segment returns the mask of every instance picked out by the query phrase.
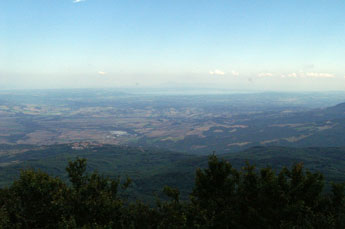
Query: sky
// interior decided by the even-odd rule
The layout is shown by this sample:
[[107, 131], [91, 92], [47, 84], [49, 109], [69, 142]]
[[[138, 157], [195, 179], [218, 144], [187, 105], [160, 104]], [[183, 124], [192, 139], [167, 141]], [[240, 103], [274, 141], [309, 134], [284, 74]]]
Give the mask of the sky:
[[219, 88], [233, 90], [322, 91], [345, 90], [345, 0], [291, 0], [287, 1], [267, 0], [228, 0], [224, 1], [212, 0], [120, 0], [1, 0], [0, 5], [0, 89], [76, 88], [117, 88], [121, 87], [156, 88]]

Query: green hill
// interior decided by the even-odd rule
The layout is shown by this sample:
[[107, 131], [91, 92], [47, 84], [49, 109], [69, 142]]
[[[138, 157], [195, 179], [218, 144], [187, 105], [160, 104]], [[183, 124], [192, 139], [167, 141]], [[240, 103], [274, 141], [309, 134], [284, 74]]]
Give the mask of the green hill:
[[[203, 168], [207, 167], [207, 156], [199, 156], [191, 155], [152, 148], [146, 149], [134, 147], [105, 145], [100, 146], [96, 145], [91, 145], [83, 149], [73, 150], [71, 144], [61, 144], [41, 147], [32, 147], [26, 146], [26, 151], [24, 146], [11, 146], [3, 145], [0, 147], [1, 151], [0, 162], [0, 182], [1, 186], [9, 185], [19, 174], [20, 169], [29, 168], [41, 169], [51, 175], [62, 177], [63, 179], [67, 180], [65, 168], [69, 160], [73, 160], [77, 157], [87, 158], [88, 162], [88, 172], [96, 170], [105, 175], [113, 178], [119, 176], [124, 177], [129, 176], [133, 181], [130, 191], [130, 195], [137, 196], [143, 199], [151, 197], [153, 192], [159, 192], [165, 184], [166, 185], [179, 188], [183, 197], [186, 197], [193, 187], [196, 168]], [[315, 171], [319, 171], [325, 175], [326, 181], [331, 180], [337, 182], [341, 182], [345, 181], [345, 148], [323, 148], [317, 147], [303, 148], [273, 147], [254, 147], [238, 153], [232, 153], [217, 155], [228, 160], [236, 168], [240, 168], [244, 166], [246, 161], [260, 168], [268, 166], [272, 167], [276, 171], [285, 166], [289, 167], [295, 163], [299, 162], [303, 162], [306, 168]]]

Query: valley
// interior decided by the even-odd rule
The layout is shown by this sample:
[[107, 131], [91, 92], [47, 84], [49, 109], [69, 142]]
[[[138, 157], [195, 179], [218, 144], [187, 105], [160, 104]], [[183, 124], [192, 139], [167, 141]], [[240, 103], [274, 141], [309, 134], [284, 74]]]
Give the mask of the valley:
[[263, 93], [208, 95], [164, 95], [125, 93], [117, 91], [97, 90], [85, 90], [80, 90], [24, 92], [9, 92], [0, 94], [0, 144], [22, 144], [45, 145], [71, 143], [84, 141], [102, 144], [123, 145], [160, 148], [194, 154], [208, 154], [213, 151], [221, 153], [234, 152], [258, 145], [265, 146], [277, 145], [297, 147], [317, 146], [324, 147], [345, 145], [345, 139], [342, 134], [345, 129], [345, 105], [340, 103], [345, 100], [345, 93], [314, 93], [306, 94], [272, 93]]

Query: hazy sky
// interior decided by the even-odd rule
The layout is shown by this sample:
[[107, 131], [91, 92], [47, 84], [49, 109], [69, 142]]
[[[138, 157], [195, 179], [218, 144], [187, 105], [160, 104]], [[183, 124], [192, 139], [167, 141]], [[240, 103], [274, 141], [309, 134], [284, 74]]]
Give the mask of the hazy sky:
[[262, 0], [213, 1], [193, 0], [120, 0], [0, 0], [0, 89], [21, 88], [66, 88], [99, 87], [207, 87], [246, 90], [345, 90], [345, 0], [291, 0], [287, 1], [279, 0], [266, 1]]

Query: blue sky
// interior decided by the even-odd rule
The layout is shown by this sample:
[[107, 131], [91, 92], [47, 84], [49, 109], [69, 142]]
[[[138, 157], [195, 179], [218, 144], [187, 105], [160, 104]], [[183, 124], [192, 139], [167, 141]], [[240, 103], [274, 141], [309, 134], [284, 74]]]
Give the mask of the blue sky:
[[93, 0], [76, 1], [70, 0], [5, 0], [0, 2], [0, 89], [19, 88], [69, 88], [92, 87], [198, 87], [227, 88], [231, 90], [345, 90], [345, 1], [341, 0], [288, 1], [242, 0], [235, 1], [171, 0], [160, 1], [140, 0], [133, 1]]

